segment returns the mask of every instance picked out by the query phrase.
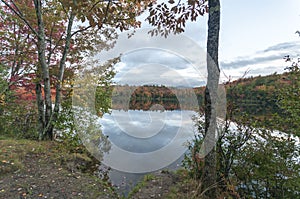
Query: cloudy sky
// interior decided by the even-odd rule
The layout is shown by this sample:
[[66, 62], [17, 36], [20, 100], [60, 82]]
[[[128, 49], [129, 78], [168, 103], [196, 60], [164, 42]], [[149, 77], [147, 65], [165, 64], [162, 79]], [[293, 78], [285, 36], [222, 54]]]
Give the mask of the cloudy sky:
[[[221, 0], [221, 21], [219, 59], [220, 65], [222, 72], [222, 82], [229, 76], [234, 79], [241, 77], [248, 70], [247, 76], [267, 75], [275, 72], [282, 73], [288, 64], [284, 62], [283, 56], [288, 55], [295, 56], [300, 55], [300, 38], [295, 32], [300, 29], [300, 0], [287, 0], [283, 1], [275, 0]], [[143, 29], [137, 31], [136, 35], [127, 40], [127, 33], [121, 35], [116, 46], [113, 50], [101, 54], [101, 59], [104, 60], [122, 53], [121, 62], [116, 65], [117, 74], [115, 81], [122, 84], [164, 84], [170, 86], [196, 86], [203, 85], [206, 80], [206, 73], [205, 54], [207, 30], [207, 16], [201, 18], [195, 23], [187, 23], [185, 34], [178, 36], [172, 36], [167, 39], [150, 36], [145, 29], [149, 27], [147, 23], [143, 23]]]

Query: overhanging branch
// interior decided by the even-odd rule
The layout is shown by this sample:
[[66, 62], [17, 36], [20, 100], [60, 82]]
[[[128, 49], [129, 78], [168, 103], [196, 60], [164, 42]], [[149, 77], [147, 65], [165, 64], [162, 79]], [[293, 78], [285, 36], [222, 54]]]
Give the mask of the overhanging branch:
[[22, 13], [20, 11], [16, 4], [13, 3], [13, 4], [16, 8], [18, 10], [16, 10], [4, 0], [1, 0], [1, 2], [2, 2], [12, 11], [27, 25], [34, 34], [38, 36], [38, 33], [36, 31], [24, 17]]

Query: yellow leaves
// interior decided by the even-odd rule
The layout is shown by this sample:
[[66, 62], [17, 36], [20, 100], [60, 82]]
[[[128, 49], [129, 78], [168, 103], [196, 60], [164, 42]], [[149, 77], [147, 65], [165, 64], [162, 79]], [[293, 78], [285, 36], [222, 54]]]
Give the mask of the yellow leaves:
[[5, 105], [5, 94], [1, 94], [3, 95], [0, 95], [0, 105]]

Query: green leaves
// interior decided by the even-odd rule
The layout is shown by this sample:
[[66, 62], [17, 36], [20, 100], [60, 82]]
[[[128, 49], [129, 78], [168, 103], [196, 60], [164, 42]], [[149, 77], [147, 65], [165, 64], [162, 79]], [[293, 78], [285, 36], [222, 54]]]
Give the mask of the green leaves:
[[[281, 129], [285, 132], [293, 135], [300, 136], [300, 83], [300, 79], [299, 60], [296, 62], [292, 62], [291, 66], [287, 67], [288, 73], [286, 73], [286, 79], [285, 79], [288, 83], [288, 85], [286, 86], [281, 87], [279, 91], [278, 102], [279, 108], [280, 106], [281, 112], [280, 117], [277, 118], [284, 129]], [[291, 61], [291, 57], [287, 57], [286, 61]]]

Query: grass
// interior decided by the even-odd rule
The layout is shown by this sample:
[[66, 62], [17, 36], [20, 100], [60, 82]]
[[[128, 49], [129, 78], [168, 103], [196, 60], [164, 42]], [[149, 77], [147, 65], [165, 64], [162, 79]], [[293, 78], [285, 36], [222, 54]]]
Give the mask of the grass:
[[155, 176], [152, 174], [148, 174], [144, 176], [142, 181], [140, 182], [135, 186], [134, 187], [129, 193], [127, 197], [124, 197], [123, 195], [122, 199], [126, 199], [126, 198], [130, 199], [131, 198], [141, 189], [145, 186], [146, 186], [147, 182], [148, 182], [155, 179]]
[[[98, 169], [96, 159], [92, 158], [88, 152], [82, 147], [69, 147], [64, 144], [53, 141], [39, 141], [23, 139], [15, 139], [3, 136], [0, 137], [0, 179], [5, 181], [6, 185], [5, 188], [0, 189], [0, 198], [8, 198], [12, 196], [8, 194], [15, 194], [16, 197], [21, 192], [27, 195], [22, 197], [36, 198], [39, 193], [35, 190], [39, 189], [43, 194], [43, 190], [38, 188], [45, 186], [50, 182], [55, 182], [53, 186], [53, 190], [48, 190], [49, 194], [56, 196], [60, 192], [62, 197], [67, 196], [74, 198], [72, 191], [85, 194], [85, 196], [95, 198], [102, 198], [106, 195], [113, 196], [112, 198], [118, 198], [112, 185], [94, 175], [92, 169]], [[31, 174], [34, 178], [29, 177], [20, 179], [17, 183], [14, 179], [19, 177], [29, 175], [27, 170], [31, 170]], [[46, 177], [41, 177], [41, 173], [38, 174], [39, 178], [35, 176], [35, 171], [44, 173]], [[61, 192], [62, 188], [71, 186], [71, 189]], [[33, 188], [30, 186], [32, 182], [37, 187]], [[74, 178], [73, 183], [70, 184], [70, 178]], [[57, 179], [62, 179], [58, 183]]]
[[0, 175], [2, 175], [10, 173], [18, 170], [23, 168], [23, 166], [22, 161], [27, 153], [39, 153], [42, 151], [46, 151], [44, 146], [43, 146], [41, 142], [34, 141], [28, 140], [15, 140], [10, 138], [6, 139], [3, 137], [1, 137], [0, 144]]
[[[78, 149], [79, 152], [74, 151], [74, 149], [67, 148], [65, 145], [52, 141], [39, 141], [23, 139], [17, 139], [9, 138], [1, 135], [0, 140], [0, 176], [23, 169], [23, 161], [27, 153], [28, 154], [36, 154], [42, 157], [49, 158], [53, 161], [59, 164], [64, 164], [68, 162], [82, 162], [86, 163], [86, 166], [92, 165], [95, 160], [91, 158], [87, 152], [81, 149]], [[82, 170], [87, 170], [86, 168], [82, 168]]]

